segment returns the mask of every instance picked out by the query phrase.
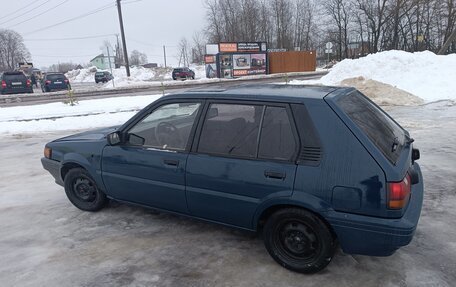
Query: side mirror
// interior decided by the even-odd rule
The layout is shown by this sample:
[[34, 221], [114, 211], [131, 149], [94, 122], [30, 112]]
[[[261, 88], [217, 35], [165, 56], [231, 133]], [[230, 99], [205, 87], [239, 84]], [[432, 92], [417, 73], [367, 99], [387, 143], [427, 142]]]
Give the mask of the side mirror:
[[111, 146], [119, 144], [121, 142], [120, 135], [118, 131], [111, 133], [107, 135], [107, 140], [109, 144]]
[[213, 118], [218, 116], [218, 108], [213, 108], [213, 107], [209, 109], [207, 117], [209, 119]]

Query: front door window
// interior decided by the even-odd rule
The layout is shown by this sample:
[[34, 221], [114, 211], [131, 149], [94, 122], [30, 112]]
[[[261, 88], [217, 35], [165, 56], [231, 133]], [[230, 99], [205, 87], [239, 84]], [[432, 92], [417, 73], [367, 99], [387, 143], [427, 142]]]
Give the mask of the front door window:
[[128, 131], [128, 140], [129, 144], [170, 150], [185, 150], [189, 139], [189, 136], [200, 107], [200, 103], [174, 103], [172, 104], [166, 104], [156, 109], [150, 114], [137, 123], [135, 126]]

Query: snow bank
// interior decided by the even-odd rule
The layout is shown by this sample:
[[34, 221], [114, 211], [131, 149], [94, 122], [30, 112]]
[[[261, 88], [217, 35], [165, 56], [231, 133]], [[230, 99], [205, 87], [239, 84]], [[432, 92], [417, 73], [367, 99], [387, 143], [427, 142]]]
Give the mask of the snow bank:
[[63, 103], [55, 103], [27, 106], [0, 108], [0, 134], [30, 133], [35, 132], [44, 132], [65, 130], [86, 129], [108, 126], [120, 125], [133, 116], [136, 112], [162, 96], [160, 95], [154, 95], [127, 97], [120, 97], [80, 101], [78, 105], [70, 106]]
[[428, 51], [423, 52], [411, 53], [393, 50], [372, 54], [362, 58], [353, 60], [347, 59], [335, 65], [331, 72], [322, 78], [319, 82], [325, 85], [340, 85], [343, 80], [351, 78], [362, 77], [366, 79], [370, 79], [391, 85], [417, 96], [428, 102], [446, 99], [456, 99], [456, 54], [441, 56]]
[[[159, 82], [172, 80], [172, 72], [173, 68], [169, 67], [165, 68], [161, 67], [154, 68], [132, 67], [130, 69], [131, 76], [127, 78], [125, 67], [112, 70], [114, 78], [115, 87], [136, 86], [141, 86], [150, 84], [150, 82]], [[109, 70], [99, 70], [95, 67], [89, 67], [91, 68], [80, 69], [69, 71], [66, 75], [70, 82], [94, 82], [94, 76], [97, 71], [111, 71]], [[189, 67], [195, 72], [195, 79], [205, 79], [205, 67], [201, 65], [193, 65]], [[111, 88], [113, 83], [109, 82], [101, 86], [105, 88]]]

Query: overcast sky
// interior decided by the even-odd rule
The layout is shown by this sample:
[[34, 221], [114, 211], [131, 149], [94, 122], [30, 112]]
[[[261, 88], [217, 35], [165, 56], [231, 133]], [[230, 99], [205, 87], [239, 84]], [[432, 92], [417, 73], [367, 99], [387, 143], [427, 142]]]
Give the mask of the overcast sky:
[[[91, 59], [102, 52], [100, 48], [106, 39], [114, 45], [116, 41], [115, 33], [120, 35], [120, 31], [117, 10], [114, 0], [0, 0], [0, 28], [6, 28], [14, 30], [22, 35], [29, 50], [35, 67], [41, 67], [60, 62], [70, 62], [85, 64]], [[122, 0], [122, 8], [128, 53], [135, 49], [147, 54], [149, 62], [156, 62], [163, 65], [163, 45], [167, 45], [167, 65], [177, 65], [177, 44], [181, 38], [185, 37], [190, 40], [194, 32], [201, 30], [205, 24], [205, 13], [203, 0]], [[113, 6], [100, 12], [46, 29], [43, 28], [95, 11], [111, 4]], [[71, 40], [55, 40], [65, 38], [90, 37], [108, 34], [114, 35], [95, 38]]]

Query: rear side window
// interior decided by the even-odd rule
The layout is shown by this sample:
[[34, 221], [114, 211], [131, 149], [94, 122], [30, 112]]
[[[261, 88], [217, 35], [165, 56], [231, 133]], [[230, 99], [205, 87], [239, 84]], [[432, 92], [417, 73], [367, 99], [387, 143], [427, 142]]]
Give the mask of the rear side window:
[[291, 125], [286, 108], [282, 107], [267, 107], [265, 112], [261, 131], [258, 157], [262, 158], [284, 160], [290, 160], [294, 154], [296, 149], [296, 144]]
[[245, 157], [252, 158], [256, 157], [257, 139], [259, 131], [259, 127], [263, 110], [263, 105], [225, 104], [211, 104], [208, 111], [205, 122], [202, 129], [198, 148], [198, 152], [224, 155]]
[[396, 123], [383, 111], [358, 92], [354, 92], [350, 94], [342, 97], [337, 100], [338, 105], [356, 125], [360, 128], [385, 156], [391, 163], [395, 164], [399, 157], [405, 142], [405, 134], [403, 129]]

